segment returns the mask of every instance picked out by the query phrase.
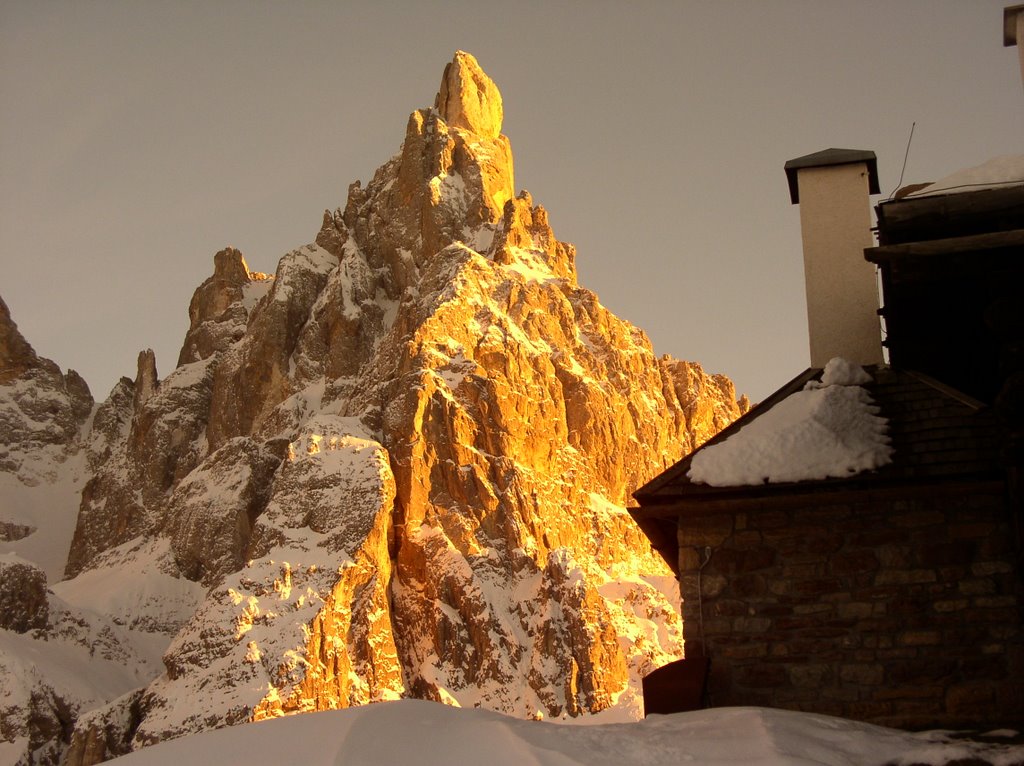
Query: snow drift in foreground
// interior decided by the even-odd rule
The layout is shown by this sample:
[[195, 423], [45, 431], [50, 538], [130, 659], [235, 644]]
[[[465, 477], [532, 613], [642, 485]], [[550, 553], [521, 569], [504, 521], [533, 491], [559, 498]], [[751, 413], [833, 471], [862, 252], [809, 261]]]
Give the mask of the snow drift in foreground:
[[300, 763], [306, 766], [416, 764], [420, 766], [484, 763], [494, 766], [532, 764], [547, 766], [643, 764], [653, 766], [693, 762], [707, 765], [884, 764], [943, 764], [956, 759], [978, 757], [998, 766], [1024, 761], [1024, 746], [960, 742], [941, 732], [909, 733], [831, 717], [762, 708], [724, 708], [667, 716], [655, 716], [636, 723], [581, 726], [522, 720], [483, 710], [460, 709], [426, 701], [406, 700], [335, 711], [298, 715], [199, 734], [151, 747], [110, 762], [121, 766], [243, 763], [248, 765]]

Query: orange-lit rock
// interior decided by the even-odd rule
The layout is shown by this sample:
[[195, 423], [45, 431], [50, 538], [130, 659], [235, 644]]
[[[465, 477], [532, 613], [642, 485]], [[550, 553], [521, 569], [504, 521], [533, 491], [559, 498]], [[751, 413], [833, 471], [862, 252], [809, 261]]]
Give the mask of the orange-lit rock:
[[167, 672], [136, 699], [140, 717], [134, 747], [188, 732], [277, 715], [415, 696], [520, 715], [575, 716], [637, 701], [639, 676], [682, 653], [676, 582], [624, 510], [631, 492], [743, 411], [730, 382], [688, 363], [656, 358], [645, 333], [612, 315], [576, 279], [575, 248], [556, 239], [546, 211], [525, 192], [514, 195], [511, 150], [501, 129], [501, 96], [471, 56], [459, 52], [445, 72], [435, 107], [411, 114], [401, 150], [365, 185], [352, 184], [345, 207], [326, 213], [315, 242], [283, 256], [273, 280], [261, 281], [258, 296], [238, 251], [218, 252], [214, 275], [197, 290], [180, 367], [161, 381], [146, 363], [133, 387], [130, 428], [109, 403], [110, 435], [97, 445], [110, 455], [85, 494], [69, 572], [109, 563], [110, 547], [135, 536], [166, 538], [179, 574], [211, 586], [205, 602], [163, 655]]
[[695, 449], [737, 418], [737, 413], [743, 414], [749, 410], [751, 405], [746, 396], [741, 396], [737, 402], [734, 384], [724, 375], [707, 375], [699, 363], [675, 360], [665, 356], [658, 361], [670, 377], [673, 393], [685, 418], [686, 429], [694, 439], [687, 452]]
[[457, 50], [452, 62], [445, 67], [440, 88], [434, 105], [445, 122], [452, 126], [489, 139], [497, 138], [500, 134], [503, 119], [502, 98], [493, 81], [483, 72], [475, 58], [471, 54]]
[[177, 363], [181, 365], [205, 359], [218, 351], [226, 350], [243, 336], [248, 315], [247, 304], [254, 304], [261, 292], [262, 283], [269, 279], [267, 275], [250, 272], [241, 252], [229, 246], [214, 255], [214, 274], [196, 289], [189, 307], [190, 324]]

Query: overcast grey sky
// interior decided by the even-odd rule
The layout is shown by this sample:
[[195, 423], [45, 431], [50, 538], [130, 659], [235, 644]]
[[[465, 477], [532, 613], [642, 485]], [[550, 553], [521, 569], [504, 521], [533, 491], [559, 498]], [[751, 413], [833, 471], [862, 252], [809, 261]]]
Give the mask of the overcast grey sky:
[[161, 376], [176, 362], [193, 289], [212, 272], [212, 254], [229, 243], [241, 249], [254, 270], [273, 271], [281, 254], [314, 238], [325, 209], [344, 205], [348, 183], [369, 177], [401, 144], [409, 112], [432, 103], [444, 66], [457, 48], [473, 53], [504, 94], [505, 126], [516, 160], [516, 183], [547, 208], [556, 235], [577, 245], [579, 278], [616, 314], [649, 332], [656, 350], [731, 376], [740, 390], [759, 400], [808, 366], [798, 210], [789, 203], [783, 165], [789, 159], [832, 146], [876, 151], [884, 195], [897, 184], [911, 123], [917, 122], [905, 182], [932, 180], [1000, 154], [1024, 152], [1024, 100], [1014, 48], [1002, 47], [1002, 0], [619, 2], [63, 2], [0, 0], [0, 289], [23, 333], [39, 353], [82, 373], [101, 400], [120, 375], [134, 376], [137, 351], [152, 346]]

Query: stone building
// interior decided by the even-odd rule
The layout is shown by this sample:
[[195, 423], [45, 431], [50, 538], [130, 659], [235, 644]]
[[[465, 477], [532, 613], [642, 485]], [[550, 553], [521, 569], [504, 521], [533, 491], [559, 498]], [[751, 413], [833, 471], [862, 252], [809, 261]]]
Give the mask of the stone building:
[[[692, 456], [637, 492], [637, 521], [680, 576], [687, 658], [709, 657], [708, 702], [712, 705], [762, 705], [820, 712], [895, 726], [942, 727], [1024, 721], [1024, 642], [1019, 533], [1020, 511], [1003, 453], [1006, 430], [993, 409], [917, 372], [878, 366], [866, 388], [889, 423], [893, 461], [882, 468], [851, 477], [730, 487], [701, 486], [686, 477]], [[723, 440], [822, 373], [811, 368], [721, 435]]]
[[[703, 705], [759, 705], [813, 711], [906, 728], [1024, 724], [1024, 608], [1021, 478], [1024, 446], [1024, 157], [1003, 158], [934, 184], [907, 188], [877, 206], [877, 246], [870, 232], [869, 194], [878, 192], [875, 158], [872, 152], [830, 149], [786, 163], [792, 201], [801, 205], [812, 366], [696, 451], [636, 492], [634, 518], [680, 578], [687, 659], [651, 674], [649, 712], [684, 707], [682, 684], [694, 685]], [[863, 365], [871, 379], [860, 384], [887, 425], [888, 458], [869, 468], [792, 478], [710, 483], [694, 480], [694, 462], [780, 408], [796, 394], [822, 387], [822, 366], [837, 355]], [[882, 307], [875, 296], [876, 266], [882, 289]]]

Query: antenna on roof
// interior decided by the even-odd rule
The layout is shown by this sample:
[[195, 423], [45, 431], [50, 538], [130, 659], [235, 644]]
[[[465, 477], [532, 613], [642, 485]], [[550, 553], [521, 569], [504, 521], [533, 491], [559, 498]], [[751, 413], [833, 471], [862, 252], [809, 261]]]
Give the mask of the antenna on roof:
[[905, 155], [898, 184], [889, 197], [890, 201], [892, 199], [894, 194], [902, 187], [904, 175], [908, 160], [911, 143], [916, 125], [916, 121], [913, 121], [906, 148]]

